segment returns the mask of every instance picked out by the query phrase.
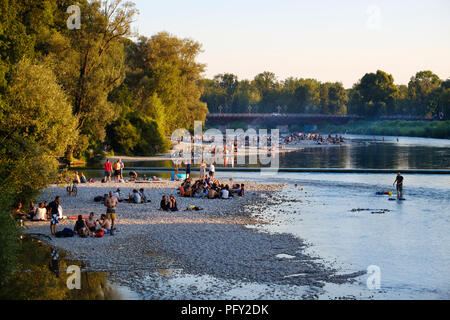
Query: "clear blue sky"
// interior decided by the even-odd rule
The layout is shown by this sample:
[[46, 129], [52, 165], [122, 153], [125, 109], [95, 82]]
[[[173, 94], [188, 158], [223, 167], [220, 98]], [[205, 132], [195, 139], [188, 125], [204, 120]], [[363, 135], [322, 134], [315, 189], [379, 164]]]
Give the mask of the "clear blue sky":
[[257, 74], [264, 71], [274, 72], [281, 81], [289, 76], [315, 78], [321, 81], [342, 81], [345, 87], [350, 87], [367, 72], [372, 72], [381, 69], [393, 75], [396, 83], [406, 84], [414, 73], [421, 70], [431, 70], [444, 79], [450, 77], [450, 0], [398, 0], [348, 1], [314, 0], [307, 1], [295, 0], [229, 0], [225, 1], [209, 0], [168, 0], [164, 1], [132, 0], [140, 12], [135, 25], [139, 34], [149, 37], [157, 32], [166, 31], [179, 37], [194, 39], [202, 44], [203, 52], [199, 57], [200, 62], [207, 64], [206, 77], [211, 77], [219, 73], [234, 73], [241, 79], [252, 79]]

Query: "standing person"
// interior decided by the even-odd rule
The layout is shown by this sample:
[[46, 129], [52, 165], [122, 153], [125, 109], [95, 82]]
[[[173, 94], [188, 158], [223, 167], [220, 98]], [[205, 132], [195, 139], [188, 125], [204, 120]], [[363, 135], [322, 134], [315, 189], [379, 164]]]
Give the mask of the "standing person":
[[206, 164], [204, 159], [202, 159], [202, 162], [200, 166], [200, 177], [202, 180], [205, 176], [206, 170]]
[[115, 230], [116, 210], [117, 205], [119, 204], [118, 199], [114, 196], [112, 191], [109, 191], [109, 196], [105, 198], [104, 203], [104, 204], [107, 208], [106, 214], [106, 218], [111, 220], [111, 230]]
[[403, 197], [403, 185], [404, 177], [400, 175], [402, 174], [400, 173], [398, 173], [396, 178], [393, 184], [394, 186], [396, 183], [397, 195], [397, 199], [402, 199]]
[[211, 162], [209, 170], [209, 175], [211, 178], [212, 179], [214, 178], [215, 170], [215, 168], [213, 162]]
[[124, 180], [123, 175], [124, 164], [122, 160], [119, 158], [120, 168], [120, 175], [119, 179], [121, 180]]
[[191, 164], [192, 163], [188, 162], [186, 168], [186, 179], [190, 178], [191, 168]]
[[57, 196], [54, 201], [53, 201], [48, 205], [49, 211], [49, 213], [51, 217], [50, 226], [51, 234], [54, 235], [56, 234], [56, 226], [59, 222], [59, 219], [62, 218], [62, 211], [61, 200], [60, 196]]
[[112, 165], [109, 160], [108, 158], [106, 162], [104, 165], [104, 169], [105, 173], [104, 172], [105, 179], [105, 183], [108, 179], [110, 183], [111, 181], [111, 177]]
[[120, 159], [118, 159], [114, 164], [113, 168], [114, 170], [114, 182], [117, 183], [120, 179], [121, 174], [121, 170]]

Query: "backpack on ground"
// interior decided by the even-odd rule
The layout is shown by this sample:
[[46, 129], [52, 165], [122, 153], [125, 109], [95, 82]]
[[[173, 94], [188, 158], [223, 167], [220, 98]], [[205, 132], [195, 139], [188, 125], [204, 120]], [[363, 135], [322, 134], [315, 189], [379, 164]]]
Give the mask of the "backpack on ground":
[[61, 231], [55, 233], [57, 234], [55, 234], [57, 238], [61, 238], [72, 237], [74, 236], [74, 232], [73, 230], [68, 228], [65, 228]]

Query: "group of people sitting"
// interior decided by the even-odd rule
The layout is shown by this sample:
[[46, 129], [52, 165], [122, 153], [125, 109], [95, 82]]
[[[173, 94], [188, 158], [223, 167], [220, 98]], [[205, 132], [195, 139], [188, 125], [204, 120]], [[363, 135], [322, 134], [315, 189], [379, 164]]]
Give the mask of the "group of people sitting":
[[184, 181], [179, 188], [179, 192], [180, 196], [187, 197], [203, 198], [214, 199], [218, 198], [221, 199], [229, 199], [235, 196], [245, 196], [245, 188], [244, 184], [235, 184], [231, 187], [227, 184], [228, 185], [221, 184], [218, 180], [214, 180], [207, 175], [206, 177], [196, 180], [193, 184], [191, 179], [189, 178]]
[[108, 218], [106, 214], [101, 214], [100, 219], [95, 219], [95, 215], [92, 211], [87, 219], [83, 219], [83, 215], [79, 215], [74, 227], [74, 232], [82, 237], [94, 236], [92, 237], [101, 237], [105, 234], [110, 234], [112, 229], [112, 221]]
[[83, 172], [82, 171], [80, 175], [77, 170], [75, 173], [75, 178], [74, 176], [73, 183], [76, 184], [82, 184], [91, 183], [95, 182], [94, 179], [87, 179]]
[[328, 137], [324, 137], [317, 133], [311, 133], [305, 134], [301, 132], [297, 133], [294, 133], [286, 137], [284, 137], [284, 143], [286, 144], [295, 143], [303, 141], [313, 141], [318, 144], [339, 144], [344, 142], [344, 138], [341, 136], [335, 135], [334, 137], [330, 134], [329, 133]]
[[177, 202], [174, 196], [172, 195], [171, 194], [168, 198], [165, 194], [160, 202], [160, 206], [159, 210], [164, 211], [174, 211], [172, 212], [178, 211]]
[[118, 188], [114, 193], [113, 191], [113, 196], [118, 199], [119, 202], [137, 203], [137, 204], [151, 202], [151, 201], [146, 195], [143, 188], [139, 189], [139, 192], [137, 189], [133, 189], [132, 193], [128, 195], [128, 198], [124, 198], [122, 195], [120, 188]]
[[47, 201], [43, 202], [45, 203], [38, 203], [40, 204], [36, 207], [34, 203], [32, 202], [31, 201], [27, 210], [24, 210], [21, 202], [19, 202], [13, 211], [13, 215], [18, 219], [26, 220], [39, 221], [45, 221], [49, 218], [48, 214], [49, 212], [48, 208], [49, 206]]

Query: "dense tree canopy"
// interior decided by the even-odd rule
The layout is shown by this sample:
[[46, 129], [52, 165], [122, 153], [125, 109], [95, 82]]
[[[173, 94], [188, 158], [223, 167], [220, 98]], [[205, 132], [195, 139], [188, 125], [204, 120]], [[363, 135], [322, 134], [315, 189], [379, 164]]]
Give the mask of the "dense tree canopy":
[[203, 92], [201, 98], [207, 105], [210, 112], [217, 112], [248, 113], [250, 105], [252, 112], [274, 113], [279, 111], [283, 113], [355, 114], [372, 118], [386, 115], [390, 115], [449, 118], [448, 81], [443, 81], [430, 71], [420, 71], [412, 78], [408, 85], [395, 85], [393, 76], [383, 71], [379, 70], [374, 73], [367, 73], [350, 89], [346, 90], [340, 82], [321, 82], [315, 79], [295, 78], [291, 77], [280, 82], [274, 73], [266, 72], [259, 74], [252, 80], [239, 80], [237, 76], [232, 74], [220, 74], [211, 79], [205, 79], [201, 81]]

